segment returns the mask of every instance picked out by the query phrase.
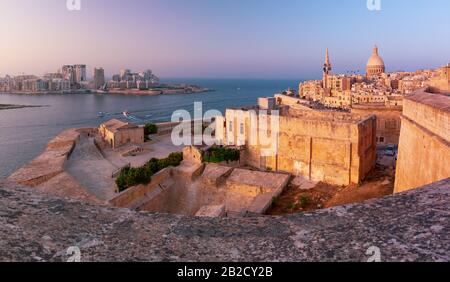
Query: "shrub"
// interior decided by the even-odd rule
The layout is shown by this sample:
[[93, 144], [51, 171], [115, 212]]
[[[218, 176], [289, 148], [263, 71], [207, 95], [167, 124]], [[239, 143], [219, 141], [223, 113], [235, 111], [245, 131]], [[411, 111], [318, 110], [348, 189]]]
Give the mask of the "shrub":
[[206, 151], [203, 157], [203, 158], [205, 162], [218, 163], [226, 161], [226, 162], [235, 161], [239, 161], [240, 159], [240, 151], [236, 149], [233, 149], [221, 147], [212, 147]]
[[144, 126], [144, 135], [147, 136], [151, 134], [156, 134], [158, 131], [158, 129], [156, 125], [152, 123], [149, 123]]
[[302, 196], [299, 201], [299, 204], [301, 208], [306, 208], [310, 202], [309, 198], [306, 196]]
[[277, 197], [273, 197], [272, 199], [271, 206], [274, 207], [278, 205], [278, 203], [279, 199]]
[[179, 166], [183, 159], [183, 153], [171, 153], [167, 158], [163, 159], [158, 159], [154, 158], [150, 160], [147, 164], [142, 167], [138, 168], [131, 168], [127, 167], [122, 169], [119, 175], [116, 180], [116, 184], [121, 192], [133, 186], [140, 184], [146, 184], [150, 183], [152, 176], [158, 172], [170, 166]]
[[116, 183], [119, 189], [119, 192], [121, 192], [132, 186], [134, 186], [138, 184], [148, 184], [151, 180], [152, 173], [151, 173], [146, 169], [143, 167], [139, 167], [141, 168], [126, 168], [122, 169], [117, 179], [116, 178]]

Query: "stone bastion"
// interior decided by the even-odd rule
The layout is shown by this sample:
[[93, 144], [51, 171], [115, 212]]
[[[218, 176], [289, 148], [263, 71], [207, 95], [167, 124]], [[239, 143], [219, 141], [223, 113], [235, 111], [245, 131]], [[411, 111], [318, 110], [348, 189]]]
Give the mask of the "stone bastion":
[[450, 255], [450, 178], [419, 189], [364, 203], [333, 208], [312, 213], [280, 217], [250, 215], [240, 218], [208, 218], [141, 212], [110, 207], [44, 194], [38, 190], [7, 181], [0, 182], [0, 261], [67, 261], [66, 249], [75, 246], [81, 249], [81, 261], [300, 261], [367, 261], [372, 254], [369, 250], [379, 248], [382, 261], [450, 261]]

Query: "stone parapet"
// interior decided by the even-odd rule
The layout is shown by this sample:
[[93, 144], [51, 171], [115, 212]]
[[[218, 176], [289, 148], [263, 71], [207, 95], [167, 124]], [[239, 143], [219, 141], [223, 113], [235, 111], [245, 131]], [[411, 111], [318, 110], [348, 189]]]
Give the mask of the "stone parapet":
[[396, 176], [395, 193], [401, 192], [423, 186], [450, 177], [450, 168], [449, 164], [450, 154], [450, 97], [445, 95], [429, 93], [422, 89], [416, 92], [409, 97], [405, 98], [399, 147]]

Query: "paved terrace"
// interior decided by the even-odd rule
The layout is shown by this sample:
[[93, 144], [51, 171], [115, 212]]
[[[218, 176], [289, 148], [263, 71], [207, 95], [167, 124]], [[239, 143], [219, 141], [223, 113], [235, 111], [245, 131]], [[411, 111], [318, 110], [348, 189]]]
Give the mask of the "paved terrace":
[[138, 213], [127, 210], [94, 205], [41, 194], [31, 188], [26, 188], [10, 182], [0, 182], [0, 261], [66, 261], [65, 253], [69, 246], [80, 246], [82, 261], [318, 261], [367, 261], [367, 249], [372, 246], [380, 248], [382, 261], [450, 261], [450, 179], [423, 188], [397, 195], [360, 204], [334, 208], [310, 214], [301, 214], [284, 217], [252, 217], [225, 219], [198, 218], [161, 214]]

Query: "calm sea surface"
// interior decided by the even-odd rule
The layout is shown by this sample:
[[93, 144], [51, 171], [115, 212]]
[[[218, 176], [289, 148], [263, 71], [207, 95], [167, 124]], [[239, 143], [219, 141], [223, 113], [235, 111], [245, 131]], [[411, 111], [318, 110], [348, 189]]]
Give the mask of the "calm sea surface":
[[[222, 112], [229, 107], [243, 106], [256, 104], [257, 97], [270, 96], [289, 87], [296, 89], [300, 80], [232, 80], [190, 79], [178, 80], [172, 79], [164, 82], [182, 82], [200, 85], [204, 87], [215, 89], [217, 91], [208, 93], [152, 96], [80, 94], [52, 95], [24, 95], [0, 94], [0, 104], [41, 105], [46, 107], [6, 110], [0, 110], [0, 178], [7, 177], [15, 170], [34, 158], [42, 152], [49, 140], [66, 128], [96, 126], [108, 119], [122, 116], [122, 111], [128, 111], [136, 118], [135, 123], [170, 121], [173, 111], [183, 109], [193, 112], [194, 102], [203, 102], [203, 110], [216, 109]], [[97, 118], [97, 112], [109, 113], [103, 118]]]

